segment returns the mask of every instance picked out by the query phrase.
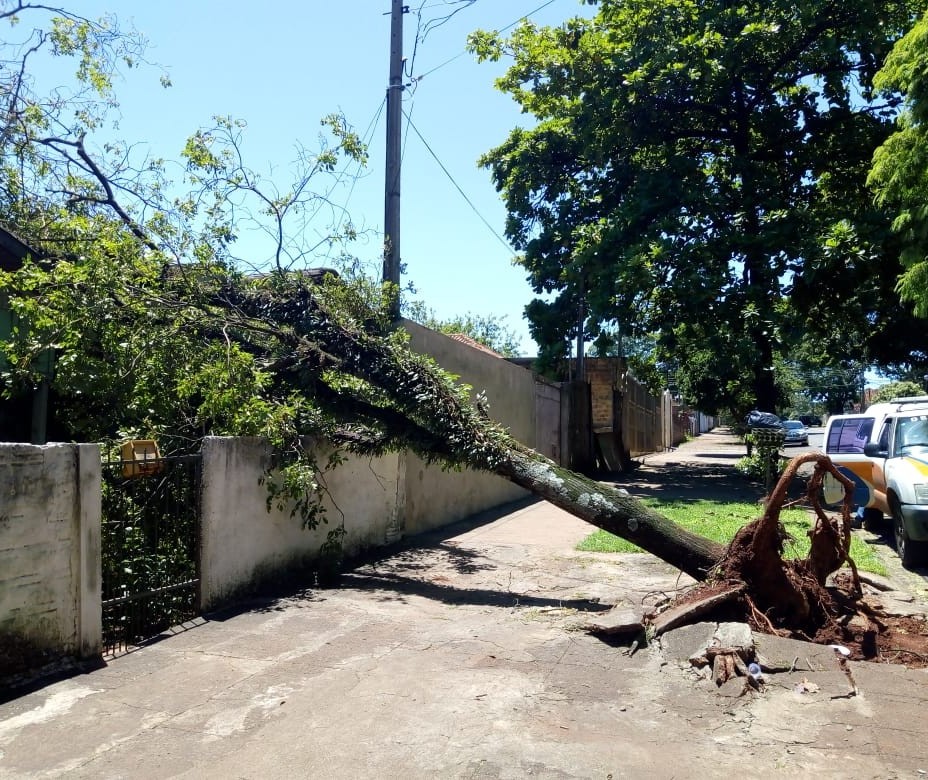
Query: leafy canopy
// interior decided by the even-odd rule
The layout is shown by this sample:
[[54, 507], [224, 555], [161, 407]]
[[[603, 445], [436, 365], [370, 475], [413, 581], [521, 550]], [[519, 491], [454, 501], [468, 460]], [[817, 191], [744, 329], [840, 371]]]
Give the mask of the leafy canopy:
[[[332, 220], [321, 247], [354, 236], [354, 229], [339, 211], [324, 211], [341, 163], [364, 164], [368, 152], [341, 115], [325, 117], [318, 151], [300, 154], [289, 189], [261, 179], [245, 162], [243, 124], [224, 116], [193, 132], [182, 151], [183, 178], [169, 182], [161, 160], [134, 168], [123, 144], [94, 145], [95, 134], [117, 103], [111, 89], [119, 68], [138, 60], [117, 55], [129, 44], [140, 58], [145, 42], [119, 32], [114, 19], [94, 20], [20, 3], [22, 13], [49, 13], [45, 28], [37, 27], [17, 43], [0, 43], [10, 67], [0, 72], [8, 108], [15, 121], [0, 142], [5, 164], [0, 170], [0, 219], [23, 237], [37, 254], [17, 273], [0, 273], [0, 302], [16, 316], [12, 335], [0, 344], [3, 398], [8, 399], [43, 380], [37, 358], [52, 349], [58, 360], [51, 381], [58, 424], [66, 437], [90, 441], [128, 436], [158, 438], [167, 453], [195, 449], [206, 433], [268, 437], [285, 465], [282, 485], [271, 486], [271, 496], [315, 495], [321, 487], [316, 478], [330, 463], [317, 463], [305, 445], [307, 436], [324, 437], [338, 446], [369, 454], [406, 447], [449, 464], [492, 468], [507, 437], [470, 405], [466, 392], [427, 358], [412, 354], [386, 314], [393, 292], [368, 279], [352, 257], [337, 262], [339, 274], [308, 271], [318, 247], [304, 244], [308, 219]], [[78, 104], [42, 96], [29, 77], [29, 63], [42, 48], [76, 67], [72, 88], [52, 91], [82, 96]], [[268, 238], [271, 251], [263, 257], [238, 257], [239, 240], [245, 230], [258, 230]]]
[[[816, 304], [835, 274], [850, 272], [859, 282], [880, 275], [879, 262], [894, 264], [895, 256], [886, 242], [887, 217], [874, 209], [863, 186], [872, 152], [888, 135], [897, 100], [874, 95], [871, 80], [892, 44], [924, 9], [924, 2], [854, 0], [714, 3], [707, 0], [602, 0], [593, 19], [572, 19], [557, 29], [524, 23], [507, 38], [488, 32], [474, 33], [469, 44], [480, 59], [512, 58], [509, 70], [496, 84], [538, 121], [532, 129], [517, 128], [483, 158], [508, 208], [507, 234], [520, 250], [536, 292], [557, 294], [551, 299], [536, 299], [527, 310], [534, 336], [549, 361], [563, 355], [576, 334], [581, 303], [585, 306], [584, 336], [593, 340], [606, 330], [628, 337], [657, 333], [657, 361], [675, 367], [677, 387], [704, 409], [773, 408], [779, 399], [776, 366], [807, 329], [814, 333], [822, 322], [847, 322], [846, 312]], [[871, 328], [889, 305], [842, 287], [842, 303], [864, 307], [849, 325], [858, 333]]]
[[890, 94], [902, 94], [905, 98], [905, 109], [899, 117], [896, 130], [875, 153], [869, 182], [875, 191], [879, 202], [895, 212], [893, 225], [903, 242], [902, 257], [905, 269], [898, 281], [898, 290], [903, 300], [912, 302], [919, 316], [928, 317], [928, 179], [928, 81], [928, 16], [923, 16], [895, 46], [875, 80], [876, 86]]

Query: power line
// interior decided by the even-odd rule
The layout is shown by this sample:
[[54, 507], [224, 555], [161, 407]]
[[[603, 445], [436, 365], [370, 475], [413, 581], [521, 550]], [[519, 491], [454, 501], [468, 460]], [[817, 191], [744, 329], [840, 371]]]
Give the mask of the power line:
[[[461, 11], [475, 4], [476, 0], [447, 0], [443, 3], [427, 5], [428, 0], [423, 0], [416, 12], [418, 19], [417, 29], [411, 58], [405, 73], [412, 83], [408, 86], [414, 87], [424, 78], [449, 64], [464, 55], [466, 51], [461, 52], [437, 66], [417, 77], [413, 75], [415, 62], [418, 52], [419, 44], [424, 42], [430, 32], [445, 24]], [[403, 112], [407, 122], [406, 135], [403, 141], [402, 157], [405, 157], [409, 129], [412, 128], [420, 140], [465, 201], [492, 234], [510, 253], [514, 253], [512, 247], [493, 227], [480, 212], [464, 191], [412, 121], [411, 113]], [[556, 2], [556, 0], [547, 1], [499, 30], [505, 32]], [[422, 11], [427, 8], [433, 8], [439, 6], [458, 6], [446, 14], [423, 22]]]
[[[342, 205], [335, 228], [335, 234], [340, 230], [344, 217], [348, 212], [348, 206], [359, 178], [363, 162], [355, 161], [356, 171], [352, 178], [351, 185]], [[384, 97], [374, 114], [362, 138], [362, 142], [365, 147], [369, 145], [386, 105], [386, 98]], [[335, 187], [339, 185], [352, 163], [348, 163], [326, 194], [325, 198], [326, 202], [334, 191]], [[330, 244], [326, 257], [331, 258], [332, 245]]]
[[530, 17], [556, 2], [556, 0], [549, 0], [540, 6], [500, 29], [499, 32], [505, 32], [514, 27], [521, 22], [526, 20]]
[[[406, 66], [405, 70], [407, 77], [411, 78], [415, 68], [415, 62], [420, 42], [424, 43], [430, 32], [442, 26], [451, 20], [458, 13], [473, 4], [477, 0], [449, 0], [440, 4], [426, 5], [427, 0], [423, 0], [418, 9], [414, 12], [418, 19], [412, 54]], [[439, 5], [444, 7], [453, 6], [458, 6], [443, 16], [433, 18], [423, 22], [422, 11], [426, 8], [433, 8]]]
[[[507, 31], [553, 4], [556, 0], [548, 0], [546, 2], [507, 25], [501, 28], [498, 32], [502, 33]], [[464, 50], [419, 76], [415, 77], [409, 76], [416, 82], [420, 81], [429, 75], [445, 67], [466, 54], [467, 50]], [[470, 4], [476, 0], [470, 0]], [[417, 45], [419, 41], [417, 34]]]
[[497, 233], [497, 232], [483, 216], [454, 178], [422, 135], [418, 129], [412, 122], [408, 114], [404, 111], [405, 116], [409, 127], [411, 127], [425, 147], [457, 190], [477, 216], [494, 236], [511, 254], [515, 254], [512, 248], [506, 240]]

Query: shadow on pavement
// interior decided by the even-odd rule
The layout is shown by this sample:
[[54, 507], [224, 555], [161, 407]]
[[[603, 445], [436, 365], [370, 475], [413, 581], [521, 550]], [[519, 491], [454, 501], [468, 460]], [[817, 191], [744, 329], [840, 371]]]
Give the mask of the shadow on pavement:
[[[718, 463], [682, 463], [676, 462], [656, 465], [645, 465], [630, 474], [610, 475], [609, 484], [628, 490], [631, 495], [668, 501], [708, 499], [722, 501], [755, 502], [764, 497], [763, 486], [752, 482], [730, 465]], [[709, 457], [725, 458], [725, 455], [710, 455]]]
[[[341, 579], [340, 590], [345, 589], [370, 593], [376, 598], [386, 601], [405, 601], [405, 597], [416, 596], [447, 604], [505, 607], [555, 607], [586, 612], [599, 612], [611, 609], [611, 605], [588, 599], [567, 599], [537, 596], [500, 589], [462, 588], [441, 582], [440, 575], [428, 581], [402, 575], [392, 571], [377, 571], [366, 567], [345, 573]], [[487, 568], [494, 569], [496, 565], [488, 565]]]

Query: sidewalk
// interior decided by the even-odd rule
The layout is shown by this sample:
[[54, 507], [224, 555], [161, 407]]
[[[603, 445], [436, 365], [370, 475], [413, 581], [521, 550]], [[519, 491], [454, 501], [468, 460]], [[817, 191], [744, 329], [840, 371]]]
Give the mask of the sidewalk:
[[[699, 641], [689, 628], [630, 655], [580, 629], [590, 617], [614, 604], [650, 603], [686, 583], [677, 571], [649, 555], [591, 555], [573, 549], [592, 527], [543, 502], [534, 502], [413, 540], [383, 558], [348, 572], [339, 588], [251, 601], [240, 610], [211, 615], [159, 642], [108, 662], [105, 668], [58, 682], [0, 706], [0, 776], [6, 780], [33, 778], [505, 778], [838, 777], [871, 778], [918, 777], [928, 770], [928, 745], [923, 736], [928, 693], [928, 672], [864, 663], [851, 664], [861, 695], [849, 698], [846, 680], [819, 647], [793, 642], [769, 649], [770, 654], [789, 658], [796, 671], [769, 674], [765, 694], [744, 696], [701, 679], [686, 661]], [[646, 458], [635, 477], [708, 459], [707, 469], [734, 455], [724, 434], [708, 434], [672, 452]], [[796, 692], [804, 678], [810, 693]]]
[[679, 444], [677, 448], [637, 457], [641, 466], [630, 474], [618, 475], [614, 483], [627, 489], [635, 495], [657, 497], [668, 500], [681, 499], [715, 498], [722, 494], [730, 496], [732, 500], [751, 502], [760, 500], [764, 496], [763, 486], [749, 481], [734, 470], [736, 463], [747, 454], [744, 443], [727, 428], [719, 428]]

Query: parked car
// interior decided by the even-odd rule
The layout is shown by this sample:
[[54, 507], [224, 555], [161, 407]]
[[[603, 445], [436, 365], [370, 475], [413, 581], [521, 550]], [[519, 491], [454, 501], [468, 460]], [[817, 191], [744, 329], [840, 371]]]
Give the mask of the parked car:
[[808, 436], [808, 431], [804, 424], [799, 420], [784, 420], [781, 424], [785, 434], [784, 445], [795, 444], [807, 446], [809, 441]]

